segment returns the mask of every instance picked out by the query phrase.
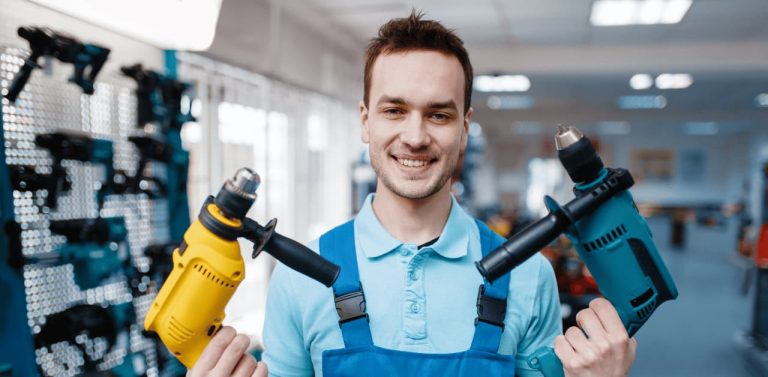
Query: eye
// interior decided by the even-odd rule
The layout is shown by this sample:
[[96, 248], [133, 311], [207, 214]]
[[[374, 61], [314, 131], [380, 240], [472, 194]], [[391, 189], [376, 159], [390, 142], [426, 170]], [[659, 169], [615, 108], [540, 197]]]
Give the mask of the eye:
[[384, 117], [391, 119], [399, 117], [404, 113], [401, 109], [394, 107], [390, 107], [388, 108], [384, 108], [380, 110], [380, 113], [382, 113]]
[[431, 119], [432, 119], [437, 122], [442, 123], [448, 122], [451, 118], [452, 118], [450, 114], [440, 112], [431, 114]]

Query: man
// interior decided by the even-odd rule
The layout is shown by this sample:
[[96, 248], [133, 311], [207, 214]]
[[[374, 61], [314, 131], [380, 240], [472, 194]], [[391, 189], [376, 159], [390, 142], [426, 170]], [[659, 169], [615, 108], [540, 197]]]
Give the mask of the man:
[[[370, 195], [355, 220], [334, 229], [309, 246], [343, 267], [333, 291], [283, 266], [276, 267], [270, 286], [264, 335], [266, 349], [264, 358], [273, 376], [339, 375], [539, 375], [524, 362], [527, 356], [544, 346], [554, 346], [568, 376], [625, 376], [635, 356], [636, 342], [628, 337], [612, 304], [599, 298], [577, 316], [580, 324], [561, 335], [559, 303], [554, 276], [548, 261], [538, 254], [492, 285], [486, 283], [478, 294], [482, 279], [473, 264], [501, 241], [463, 211], [450, 193], [450, 178], [466, 145], [471, 115], [472, 68], [460, 38], [437, 22], [424, 20], [414, 12], [409, 18], [392, 20], [383, 26], [366, 51], [364, 97], [360, 104], [363, 141], [368, 144], [378, 183], [375, 195]], [[248, 339], [225, 327], [213, 340], [189, 375], [266, 375], [266, 367], [244, 354]]]

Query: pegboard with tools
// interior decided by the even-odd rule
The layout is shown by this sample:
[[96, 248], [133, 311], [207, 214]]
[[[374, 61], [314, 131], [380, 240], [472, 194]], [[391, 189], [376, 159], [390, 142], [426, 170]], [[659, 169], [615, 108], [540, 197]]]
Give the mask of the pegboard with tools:
[[[73, 75], [74, 64], [58, 56], [40, 58], [16, 98], [7, 98], [25, 65], [29, 65], [33, 54], [20, 37], [18, 46], [0, 46], [0, 90], [2, 94], [2, 138], [5, 164], [0, 179], [12, 208], [12, 214], [4, 210], [4, 254], [9, 268], [0, 270], [11, 281], [16, 273], [24, 287], [26, 327], [16, 326], [8, 337], [31, 335], [31, 352], [37, 373], [46, 376], [67, 376], [108, 373], [117, 376], [164, 376], [174, 361], [155, 338], [144, 332], [142, 322], [160, 285], [172, 266], [166, 266], [174, 241], [172, 235], [169, 197], [186, 201], [186, 178], [185, 152], [168, 138], [178, 137], [178, 130], [168, 136], [167, 127], [152, 118], [138, 128], [142, 98], [137, 94], [138, 79], [118, 70], [103, 70], [93, 84], [91, 93]], [[23, 361], [14, 360], [12, 375], [26, 375]], [[93, 68], [86, 67], [84, 75], [93, 74]]]

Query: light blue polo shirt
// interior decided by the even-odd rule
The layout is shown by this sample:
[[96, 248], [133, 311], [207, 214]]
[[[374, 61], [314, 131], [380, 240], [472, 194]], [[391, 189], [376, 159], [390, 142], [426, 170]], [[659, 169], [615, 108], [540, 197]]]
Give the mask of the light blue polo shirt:
[[[453, 197], [449, 217], [438, 240], [430, 246], [419, 248], [414, 244], [403, 243], [390, 235], [377, 219], [371, 205], [375, 196], [371, 193], [354, 221], [355, 239], [360, 277], [365, 294], [370, 327], [374, 344], [384, 348], [424, 353], [449, 353], [469, 350], [474, 332], [474, 321], [477, 316], [476, 299], [482, 278], [474, 265], [481, 257], [479, 231], [472, 217], [463, 210]], [[344, 348], [332, 290], [278, 263], [272, 277], [267, 300], [264, 330], [265, 359], [271, 376], [322, 376], [322, 354], [324, 350]], [[555, 336], [562, 333], [559, 300], [555, 278], [551, 265], [542, 255], [538, 253], [511, 272], [504, 331], [499, 352], [517, 356], [517, 374], [521, 376], [539, 376], [533, 371], [526, 369], [522, 359], [544, 345], [552, 346]], [[319, 240], [309, 243], [312, 250], [318, 251]]]

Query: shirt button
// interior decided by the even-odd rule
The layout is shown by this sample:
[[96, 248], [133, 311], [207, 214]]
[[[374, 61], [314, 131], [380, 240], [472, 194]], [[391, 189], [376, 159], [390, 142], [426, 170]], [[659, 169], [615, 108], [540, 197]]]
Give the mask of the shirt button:
[[412, 304], [410, 308], [412, 313], [419, 313], [421, 308], [419, 307], [421, 306], [415, 303], [413, 304]]
[[411, 251], [406, 248], [401, 248], [400, 253], [402, 256], [406, 256], [410, 255]]
[[413, 281], [418, 280], [418, 275], [414, 272], [410, 272], [409, 275], [409, 279]]

